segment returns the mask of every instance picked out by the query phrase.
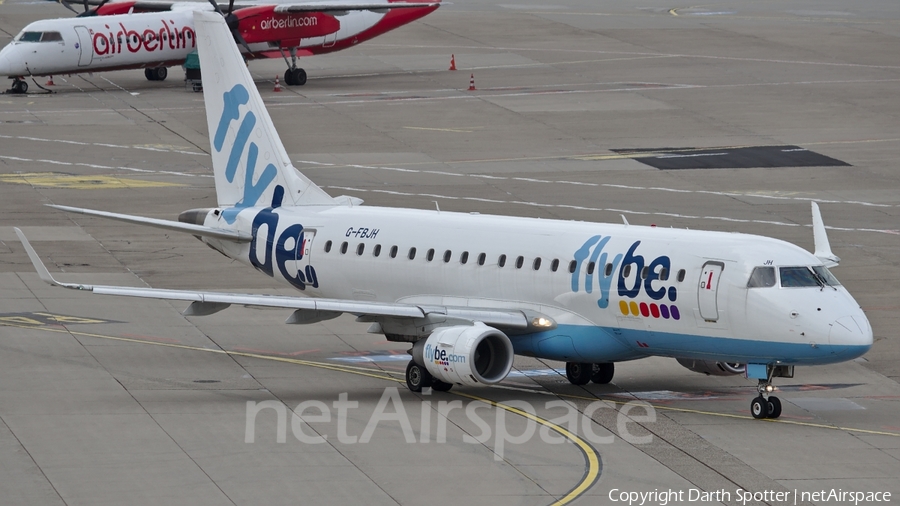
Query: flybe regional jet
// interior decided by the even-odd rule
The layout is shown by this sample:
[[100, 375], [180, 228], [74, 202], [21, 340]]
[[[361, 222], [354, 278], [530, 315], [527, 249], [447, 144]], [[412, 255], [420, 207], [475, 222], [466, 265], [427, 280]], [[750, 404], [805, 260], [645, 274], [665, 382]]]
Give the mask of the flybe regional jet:
[[516, 354], [566, 362], [566, 374], [571, 384], [610, 383], [616, 362], [655, 356], [672, 357], [689, 370], [714, 375], [742, 375], [760, 381], [750, 409], [755, 418], [779, 417], [782, 403], [772, 393], [774, 377], [792, 377], [794, 366], [836, 363], [864, 355], [873, 344], [872, 328], [858, 304], [827, 268], [840, 262], [831, 251], [818, 207], [812, 203], [814, 254], [782, 241], [753, 235], [461, 213], [362, 206], [359, 198], [330, 196], [293, 167], [223, 18], [215, 13], [194, 12], [201, 66], [211, 71], [204, 90], [218, 208], [188, 210], [172, 221], [61, 206], [57, 209], [193, 234], [215, 250], [295, 288], [309, 297], [272, 296], [62, 283], [53, 278], [20, 230], [16, 230], [41, 278], [52, 285], [110, 295], [191, 301], [184, 315], [208, 315], [238, 304], [293, 309], [286, 324], [310, 324], [349, 313], [392, 342], [411, 343], [405, 382], [412, 391], [501, 383], [510, 371]]

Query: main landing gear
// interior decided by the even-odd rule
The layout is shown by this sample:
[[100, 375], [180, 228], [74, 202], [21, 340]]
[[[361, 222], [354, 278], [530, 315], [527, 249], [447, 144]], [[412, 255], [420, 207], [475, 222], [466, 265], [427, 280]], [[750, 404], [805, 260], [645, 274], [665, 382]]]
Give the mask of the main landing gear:
[[291, 61], [289, 64], [282, 48], [281, 52], [283, 57], [284, 57], [285, 61], [289, 68], [284, 72], [284, 80], [287, 85], [304, 85], [307, 80], [307, 75], [304, 69], [297, 67], [296, 63], [297, 57], [296, 53], [297, 49], [295, 46], [289, 49], [291, 56]]
[[754, 418], [759, 419], [767, 418], [776, 419], [782, 414], [782, 405], [780, 399], [770, 394], [776, 389], [772, 384], [773, 377], [782, 377], [793, 378], [793, 366], [757, 364], [747, 364], [747, 377], [758, 379], [758, 385], [757, 387], [759, 395], [751, 401], [751, 413]]
[[566, 362], [566, 375], [568, 380], [575, 385], [584, 385], [589, 382], [593, 382], [599, 384], [606, 384], [610, 383], [614, 375], [614, 363], [586, 363]]
[[14, 77], [13, 82], [8, 92], [14, 94], [26, 94], [28, 89], [28, 84], [20, 77]]
[[145, 68], [144, 73], [147, 80], [152, 81], [162, 81], [166, 79], [168, 71], [166, 67], [157, 67], [155, 68]]
[[412, 360], [408, 364], [406, 371], [406, 380], [409, 390], [415, 392], [420, 392], [425, 388], [429, 387], [437, 391], [444, 392], [448, 391], [452, 388], [453, 384], [436, 379], [430, 374], [424, 366], [419, 365]]

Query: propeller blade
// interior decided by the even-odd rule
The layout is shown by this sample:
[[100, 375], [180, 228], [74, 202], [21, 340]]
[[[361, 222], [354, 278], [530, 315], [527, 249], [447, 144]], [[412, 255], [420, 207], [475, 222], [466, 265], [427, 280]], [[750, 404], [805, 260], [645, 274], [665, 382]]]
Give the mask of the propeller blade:
[[58, 0], [58, 2], [66, 8], [77, 14], [78, 14], [78, 11], [73, 8], [70, 3], [66, 0]]
[[229, 3], [228, 16], [232, 16], [231, 15], [233, 12], [234, 0], [230, 0]]
[[252, 54], [253, 52], [250, 48], [249, 46], [240, 34], [236, 27], [232, 32], [233, 36], [238, 43], [239, 43], [247, 50], [248, 54]]

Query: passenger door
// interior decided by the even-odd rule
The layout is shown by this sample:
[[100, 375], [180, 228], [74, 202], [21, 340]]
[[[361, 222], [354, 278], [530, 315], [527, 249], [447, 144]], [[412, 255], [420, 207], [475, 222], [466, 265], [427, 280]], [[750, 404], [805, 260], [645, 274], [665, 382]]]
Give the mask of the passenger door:
[[718, 321], [717, 295], [720, 275], [724, 269], [724, 263], [716, 261], [711, 261], [704, 263], [698, 287], [698, 302], [701, 317], [706, 321]]

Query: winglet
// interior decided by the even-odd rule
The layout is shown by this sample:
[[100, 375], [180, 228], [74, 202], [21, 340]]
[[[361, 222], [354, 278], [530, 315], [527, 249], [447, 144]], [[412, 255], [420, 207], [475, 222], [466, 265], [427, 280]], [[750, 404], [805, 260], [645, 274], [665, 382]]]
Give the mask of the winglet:
[[60, 286], [66, 288], [85, 290], [92, 290], [93, 286], [85, 285], [65, 283], [61, 283], [53, 278], [44, 264], [23, 233], [19, 228], [14, 227], [14, 230], [23, 245], [41, 280], [53, 286]]
[[831, 250], [830, 244], [827, 235], [826, 229], [818, 206], [816, 202], [811, 201], [812, 215], [812, 221], [814, 236], [814, 246], [815, 248], [814, 255], [825, 264], [826, 267], [833, 267], [839, 265], [840, 259]]

